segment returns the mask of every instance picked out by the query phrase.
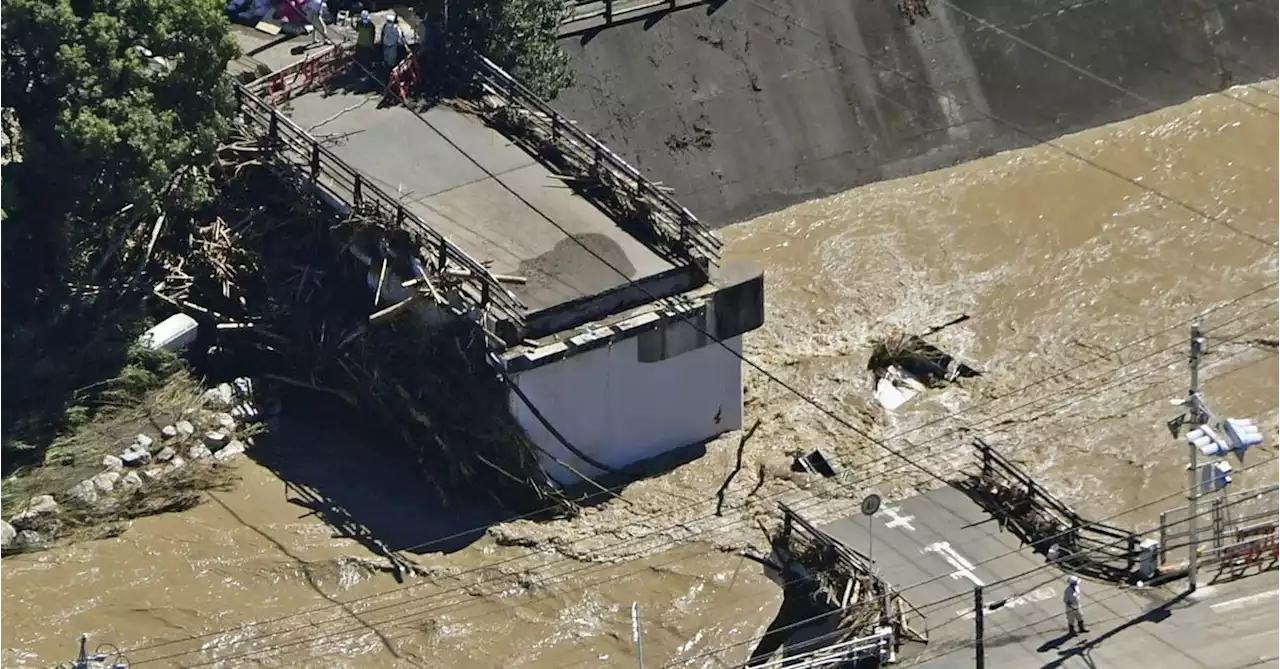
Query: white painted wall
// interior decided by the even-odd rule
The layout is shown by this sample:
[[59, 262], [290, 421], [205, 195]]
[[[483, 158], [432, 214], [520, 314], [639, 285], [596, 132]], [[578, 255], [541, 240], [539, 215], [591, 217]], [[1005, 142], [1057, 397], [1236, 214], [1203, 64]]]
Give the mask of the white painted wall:
[[[656, 362], [640, 362], [638, 354], [641, 337], [634, 337], [512, 376], [515, 382], [544, 416], [575, 447], [606, 465], [621, 467], [740, 428], [744, 422], [741, 361], [714, 341]], [[544, 449], [589, 476], [601, 473], [564, 449], [514, 392], [510, 394], [511, 410], [530, 438]], [[549, 459], [544, 465], [553, 478], [565, 485], [579, 481], [577, 477]], [[735, 353], [741, 351], [741, 336], [724, 340]], [[680, 336], [684, 322], [669, 325], [669, 335]]]

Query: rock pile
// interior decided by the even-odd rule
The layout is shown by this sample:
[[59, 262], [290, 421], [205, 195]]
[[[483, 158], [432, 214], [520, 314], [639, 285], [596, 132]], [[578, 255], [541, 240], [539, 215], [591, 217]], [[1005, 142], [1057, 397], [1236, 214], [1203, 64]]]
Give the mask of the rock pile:
[[[118, 504], [123, 497], [146, 493], [148, 488], [191, 463], [210, 462], [225, 463], [244, 453], [252, 441], [245, 428], [262, 419], [252, 400], [253, 385], [249, 379], [237, 379], [231, 383], [224, 383], [206, 392], [199, 407], [185, 412], [180, 419], [160, 430], [159, 435], [137, 434], [116, 454], [107, 454], [101, 459], [102, 471], [76, 484], [61, 494], [62, 503], [107, 510]], [[63, 525], [60, 518], [61, 506], [52, 494], [43, 494], [32, 498], [19, 512], [0, 526], [0, 537], [4, 548], [37, 548], [59, 535]]]

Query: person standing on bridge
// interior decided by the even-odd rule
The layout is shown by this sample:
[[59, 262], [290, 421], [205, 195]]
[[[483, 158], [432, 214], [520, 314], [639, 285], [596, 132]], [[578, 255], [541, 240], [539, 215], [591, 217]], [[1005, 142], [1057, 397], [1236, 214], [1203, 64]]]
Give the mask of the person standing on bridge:
[[384, 59], [384, 64], [387, 69], [388, 73], [398, 64], [402, 39], [402, 34], [398, 24], [397, 15], [393, 12], [388, 12], [385, 16], [385, 21], [382, 26], [380, 38]]
[[324, 0], [307, 0], [304, 9], [307, 19], [313, 28], [312, 33], [312, 44], [314, 45], [321, 41], [326, 44], [333, 44], [327, 33], [327, 25], [325, 22], [325, 16], [326, 6]]
[[1070, 635], [1087, 632], [1080, 609], [1080, 582], [1077, 576], [1073, 575], [1068, 578], [1068, 585], [1064, 593], [1063, 598]]

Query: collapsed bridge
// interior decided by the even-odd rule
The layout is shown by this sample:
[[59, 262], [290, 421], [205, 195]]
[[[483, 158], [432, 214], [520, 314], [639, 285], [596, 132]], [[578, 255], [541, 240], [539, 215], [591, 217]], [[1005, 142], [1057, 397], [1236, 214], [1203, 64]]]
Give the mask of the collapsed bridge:
[[[305, 359], [295, 355], [292, 367], [309, 375], [290, 383], [331, 391], [351, 403], [420, 426], [400, 436], [419, 451], [424, 471], [443, 459], [468, 461], [457, 483], [474, 482], [475, 471], [547, 494], [554, 488], [581, 484], [742, 426], [741, 336], [763, 324], [763, 275], [751, 268], [719, 265], [720, 239], [669, 194], [481, 55], [468, 58], [468, 85], [446, 103], [418, 111], [407, 98], [386, 106], [387, 89], [369, 81], [347, 47], [338, 44], [238, 87], [240, 148], [285, 181], [309, 206], [306, 216], [326, 222], [290, 232], [291, 238], [324, 239], [309, 258], [292, 258], [291, 265], [342, 264], [300, 278], [289, 272], [276, 283], [344, 279], [342, 290], [367, 306], [338, 308], [348, 316], [341, 326], [315, 315], [325, 331], [306, 334], [316, 351]], [[469, 420], [509, 421], [494, 439], [508, 445], [490, 450], [451, 442], [440, 435], [440, 407], [470, 396]], [[249, 336], [248, 324], [217, 310], [205, 311], [219, 335]], [[275, 241], [265, 265], [297, 250]], [[285, 302], [317, 291], [277, 290]], [[271, 328], [258, 326], [260, 345], [283, 349], [264, 340]], [[484, 388], [473, 394], [458, 392], [463, 382]], [[453, 359], [458, 373], [443, 373], [445, 359]], [[331, 358], [339, 380], [324, 371]], [[254, 227], [228, 226], [243, 235]]]

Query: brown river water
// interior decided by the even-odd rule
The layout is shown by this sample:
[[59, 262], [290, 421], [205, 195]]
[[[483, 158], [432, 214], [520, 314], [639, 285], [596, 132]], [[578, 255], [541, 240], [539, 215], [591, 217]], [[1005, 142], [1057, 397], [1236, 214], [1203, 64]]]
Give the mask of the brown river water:
[[[1026, 466], [1069, 502], [1100, 519], [1143, 504], [1113, 522], [1141, 526], [1178, 501], [1161, 499], [1182, 487], [1184, 451], [1162, 427], [1176, 412], [1168, 400], [1185, 394], [1187, 322], [1196, 311], [1227, 304], [1204, 318], [1210, 352], [1204, 367], [1206, 397], [1221, 414], [1255, 417], [1270, 439], [1246, 465], [1275, 457], [1278, 364], [1274, 353], [1249, 341], [1277, 337], [1277, 214], [1277, 87], [1274, 81], [1235, 89], [1055, 141], [1058, 145], [1220, 219], [1216, 223], [1048, 145], [1010, 152], [953, 168], [865, 187], [797, 206], [725, 230], [728, 259], [756, 261], [768, 270], [768, 321], [747, 339], [746, 355], [837, 413], [942, 475], [967, 462], [969, 435], [981, 434]], [[711, 444], [705, 456], [665, 475], [629, 486], [623, 496], [570, 521], [509, 523], [457, 553], [415, 555], [423, 573], [398, 584], [380, 559], [290, 501], [278, 476], [247, 459], [237, 487], [188, 512], [139, 520], [122, 536], [3, 560], [3, 666], [48, 666], [71, 659], [79, 633], [122, 650], [132, 666], [528, 667], [635, 667], [629, 606], [639, 602], [647, 666], [722, 667], [743, 662], [782, 601], [778, 587], [733, 550], [763, 540], [757, 521], [783, 499], [819, 521], [847, 514], [870, 489], [897, 498], [929, 479], [755, 373], [747, 372], [747, 415], [761, 427], [744, 448], [744, 467], [728, 488], [722, 517], [711, 495], [733, 468], [738, 434]], [[928, 393], [889, 415], [873, 402], [866, 364], [873, 339], [897, 332], [922, 333], [963, 313], [972, 318], [929, 336], [933, 343], [982, 367], [984, 376]], [[859, 475], [845, 487], [790, 474], [788, 452], [821, 447]], [[1239, 474], [1237, 486], [1275, 481], [1274, 462]], [[399, 507], [408, 525], [430, 523]], [[338, 430], [316, 438], [341, 441]]]

